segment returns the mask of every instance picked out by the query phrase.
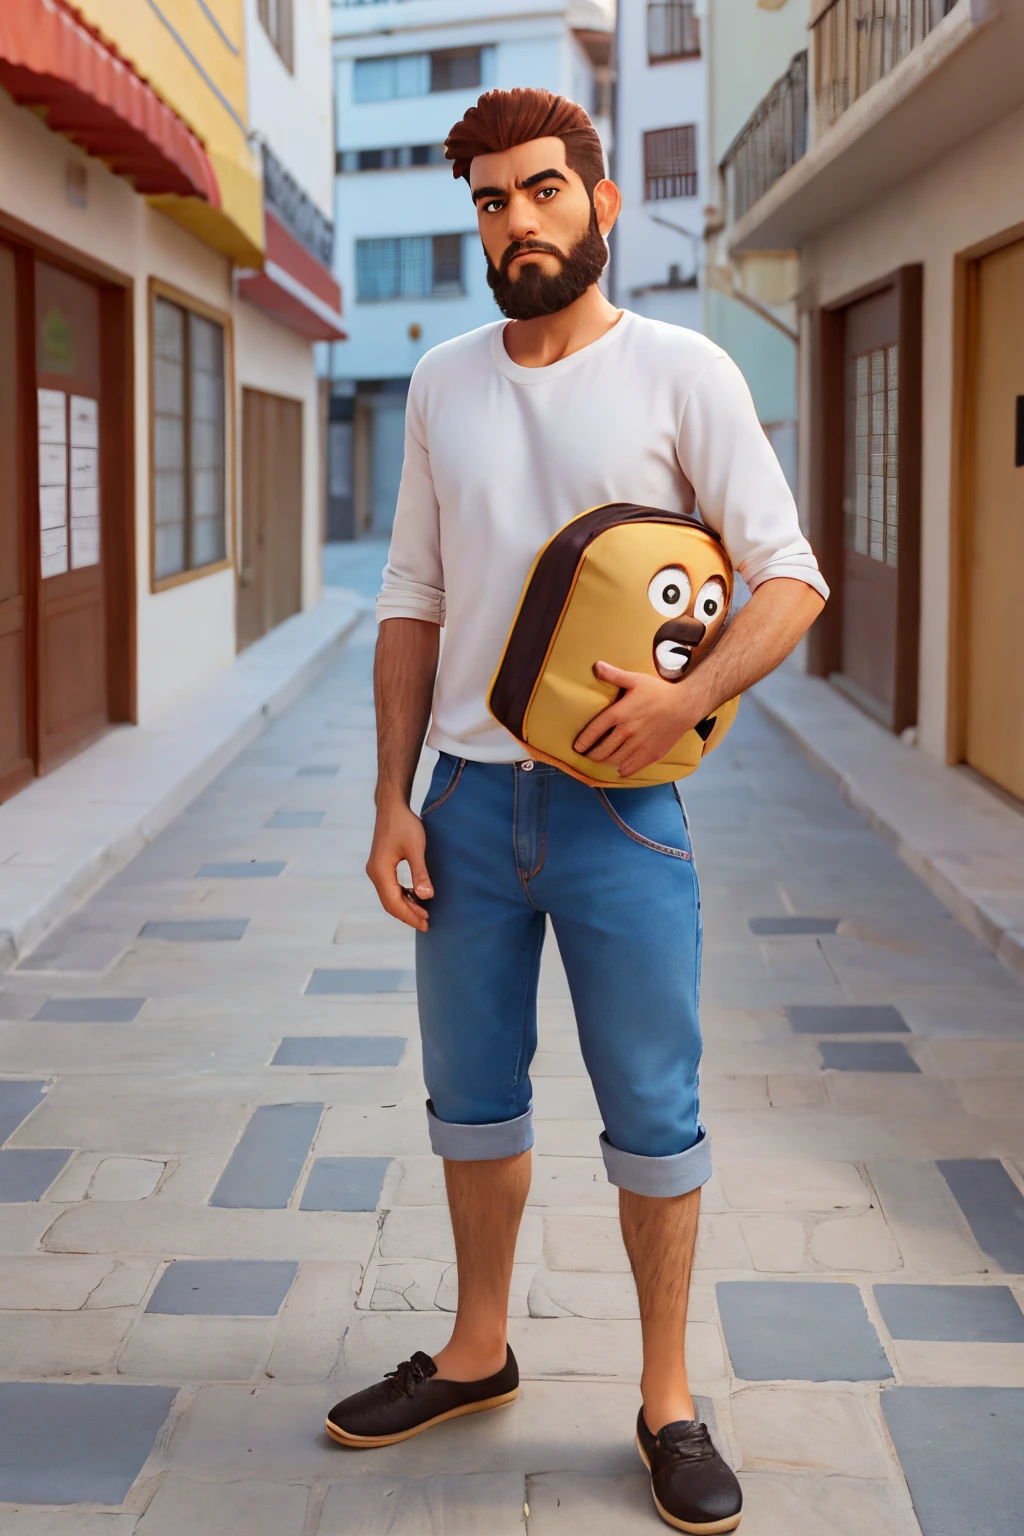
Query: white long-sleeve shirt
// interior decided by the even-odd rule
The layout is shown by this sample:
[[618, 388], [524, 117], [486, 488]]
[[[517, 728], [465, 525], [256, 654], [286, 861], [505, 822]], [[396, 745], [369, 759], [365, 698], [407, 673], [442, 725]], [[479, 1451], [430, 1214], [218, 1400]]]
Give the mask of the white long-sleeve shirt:
[[520, 367], [505, 352], [502, 320], [442, 344], [425, 355], [414, 372], [408, 396], [404, 463], [391, 545], [377, 607], [378, 620], [407, 616], [447, 627], [434, 693], [428, 746], [481, 762], [514, 761], [523, 750], [488, 711], [486, 699], [530, 567], [542, 545], [573, 517], [596, 505], [621, 501], [681, 512], [695, 510], [718, 534], [750, 589], [773, 577], [793, 577], [828, 595], [780, 465], [762, 429], [742, 374], [724, 352], [701, 334], [626, 312], [604, 337], [544, 368]]

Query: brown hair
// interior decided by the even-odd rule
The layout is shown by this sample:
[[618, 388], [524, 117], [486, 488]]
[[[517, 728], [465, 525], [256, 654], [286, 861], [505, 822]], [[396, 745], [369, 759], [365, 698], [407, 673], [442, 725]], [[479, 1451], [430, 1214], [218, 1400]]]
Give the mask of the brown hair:
[[565, 144], [566, 164], [581, 177], [589, 194], [605, 176], [604, 157], [600, 139], [586, 111], [576, 103], [543, 89], [516, 88], [509, 91], [492, 90], [480, 96], [478, 101], [450, 131], [445, 143], [445, 157], [453, 162], [453, 176], [468, 179], [471, 160], [478, 155], [500, 152], [540, 138], [557, 137]]

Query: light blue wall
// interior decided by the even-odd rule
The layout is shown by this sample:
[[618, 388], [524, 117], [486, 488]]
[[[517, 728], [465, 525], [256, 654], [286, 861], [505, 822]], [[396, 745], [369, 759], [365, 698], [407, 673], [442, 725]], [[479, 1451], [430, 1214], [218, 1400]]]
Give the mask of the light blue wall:
[[706, 292], [709, 334], [735, 361], [743, 373], [751, 390], [760, 421], [765, 424], [794, 421], [797, 417], [797, 349], [794, 342], [742, 304], [715, 290]]

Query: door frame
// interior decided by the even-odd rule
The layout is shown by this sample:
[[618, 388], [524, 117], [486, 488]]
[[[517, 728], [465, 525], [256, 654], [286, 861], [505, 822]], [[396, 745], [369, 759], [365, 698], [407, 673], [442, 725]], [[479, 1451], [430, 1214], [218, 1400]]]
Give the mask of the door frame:
[[905, 265], [817, 309], [812, 342], [811, 379], [812, 398], [820, 403], [813, 415], [810, 460], [810, 533], [832, 596], [809, 636], [808, 671], [827, 679], [840, 671], [842, 656], [844, 537], [843, 510], [845, 459], [845, 312], [851, 305], [893, 287], [896, 291], [899, 312], [898, 341], [900, 352], [899, 397], [899, 559], [897, 569], [897, 626], [893, 709], [889, 727], [896, 735], [917, 722], [920, 604], [921, 463], [922, 459], [922, 321], [923, 265]]
[[953, 765], [967, 761], [967, 698], [969, 663], [967, 648], [956, 640], [967, 634], [970, 621], [970, 578], [973, 549], [973, 509], [971, 489], [975, 449], [974, 397], [977, 372], [977, 329], [980, 263], [986, 256], [1024, 240], [1024, 224], [1017, 224], [957, 254], [954, 260], [953, 323], [953, 381], [951, 415], [950, 532], [947, 661], [946, 762]]

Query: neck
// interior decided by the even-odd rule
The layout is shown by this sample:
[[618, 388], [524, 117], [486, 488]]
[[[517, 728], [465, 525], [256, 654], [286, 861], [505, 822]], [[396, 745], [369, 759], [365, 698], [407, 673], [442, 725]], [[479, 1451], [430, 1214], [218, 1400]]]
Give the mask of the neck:
[[571, 305], [555, 313], [524, 321], [512, 321], [505, 326], [503, 337], [506, 351], [512, 361], [523, 367], [543, 367], [548, 366], [586, 347], [608, 332], [619, 320], [623, 312], [610, 303], [595, 283]]

